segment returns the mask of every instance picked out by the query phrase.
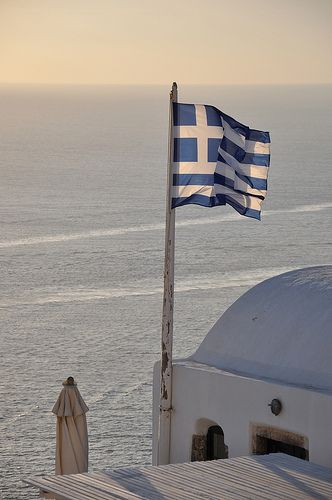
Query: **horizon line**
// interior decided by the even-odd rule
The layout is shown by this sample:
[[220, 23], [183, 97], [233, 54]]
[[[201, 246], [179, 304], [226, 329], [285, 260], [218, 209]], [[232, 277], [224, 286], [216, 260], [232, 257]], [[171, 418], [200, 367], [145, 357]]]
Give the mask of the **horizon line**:
[[[174, 80], [170, 80], [170, 83], [100, 83], [66, 82], [12, 82], [0, 81], [0, 86], [55, 86], [59, 87], [66, 86], [99, 87], [120, 86], [130, 87], [151, 86], [171, 86]], [[183, 86], [239, 86], [237, 87], [246, 86], [325, 86], [332, 85], [332, 81], [330, 82], [288, 82], [278, 83], [274, 82], [268, 83], [225, 83], [221, 82], [215, 83], [210, 83], [206, 82], [202, 83], [183, 83], [177, 84]]]

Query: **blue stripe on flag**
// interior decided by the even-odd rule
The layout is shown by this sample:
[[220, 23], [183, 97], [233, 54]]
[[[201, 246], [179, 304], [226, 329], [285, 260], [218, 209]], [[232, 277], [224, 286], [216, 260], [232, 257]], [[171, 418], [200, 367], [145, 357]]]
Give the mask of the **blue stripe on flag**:
[[246, 126], [237, 121], [229, 116], [222, 112], [220, 112], [223, 120], [228, 123], [229, 126], [238, 133], [246, 138], [249, 134], [249, 127]]
[[219, 203], [219, 202], [214, 195], [213, 197], [208, 196], [204, 196], [201, 194], [192, 194], [191, 196], [187, 196], [184, 198], [173, 198], [172, 201], [172, 208], [180, 207], [184, 205], [189, 205], [193, 204], [196, 205], [200, 205], [204, 207], [214, 207], [218, 205], [225, 205], [225, 203]]
[[[232, 189], [236, 192], [243, 194], [247, 196], [251, 196], [262, 199], [266, 198], [262, 195], [257, 194], [253, 195], [243, 190], [235, 189], [233, 180], [219, 173], [215, 173], [214, 176], [215, 180], [215, 184], [221, 185]], [[263, 181], [265, 181], [261, 179], [251, 178], [250, 177], [242, 176], [236, 174], [238, 178], [242, 178], [250, 188], [261, 190], [264, 188], [257, 187], [251, 182], [252, 180]], [[265, 189], [266, 191], [266, 186]]]
[[265, 143], [270, 143], [270, 137], [269, 132], [259, 131], [260, 130], [251, 129], [237, 121], [231, 117], [222, 112], [220, 112], [223, 119], [229, 124], [231, 128], [238, 132], [248, 140]]
[[231, 179], [221, 174], [217, 173], [214, 174], [215, 183], [229, 188], [234, 189], [234, 181]]
[[250, 164], [258, 166], [263, 166], [268, 167], [270, 163], [270, 155], [268, 154], [250, 153], [246, 153], [242, 161], [243, 164]]
[[233, 157], [239, 162], [242, 162], [245, 155], [245, 151], [229, 139], [228, 138], [224, 136], [221, 141], [220, 148]]
[[239, 214], [243, 215], [260, 220], [261, 220], [261, 211], [245, 207], [236, 202], [234, 199], [229, 196], [218, 194], [213, 197], [209, 197], [197, 194], [194, 194], [189, 197], [180, 197], [172, 199], [172, 209], [182, 206], [190, 204], [195, 204], [206, 207], [211, 207], [226, 205], [226, 203], [232, 206]]
[[[220, 147], [219, 149], [217, 161], [226, 165], [230, 166], [230, 165], [226, 159], [226, 158], [222, 156], [223, 151], [222, 151]], [[266, 173], [269, 166], [268, 164], [267, 166], [261, 165], [257, 165], [256, 163], [255, 167], [263, 167], [266, 169]], [[249, 162], [248, 164], [242, 161], [237, 163], [239, 163], [239, 166], [244, 165], [251, 165]], [[236, 167], [231, 167], [234, 169], [236, 169]], [[270, 159], [270, 155], [266, 155], [269, 156], [269, 161]]]
[[261, 190], [267, 190], [267, 180], [243, 175], [238, 173], [236, 173], [237, 177], [239, 178], [249, 185], [251, 188]]
[[235, 158], [238, 162], [246, 164], [251, 164], [259, 166], [269, 166], [269, 160], [270, 156], [269, 154], [251, 153], [246, 153], [245, 150], [240, 147], [233, 142], [231, 140], [224, 136], [219, 147], [231, 156]]
[[257, 142], [266, 143], [264, 144], [270, 143], [270, 137], [269, 132], [265, 132], [251, 129], [249, 131], [249, 137], [246, 139]]
[[173, 174], [173, 185], [176, 186], [197, 185], [198, 186], [214, 186], [214, 174]]
[[229, 196], [225, 196], [226, 200], [226, 203], [232, 206], [239, 214], [243, 215], [260, 220], [261, 220], [261, 212], [258, 210], [253, 209], [245, 207], [244, 207], [237, 202], [232, 198]]
[[248, 217], [254, 218], [260, 220], [261, 220], [261, 211], [255, 210], [256, 209], [247, 208], [245, 211], [244, 215]]

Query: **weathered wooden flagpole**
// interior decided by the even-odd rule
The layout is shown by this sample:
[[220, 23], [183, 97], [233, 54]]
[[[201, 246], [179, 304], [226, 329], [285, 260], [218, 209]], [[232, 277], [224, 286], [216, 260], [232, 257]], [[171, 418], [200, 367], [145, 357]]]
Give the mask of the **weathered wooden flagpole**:
[[172, 355], [173, 333], [173, 315], [174, 293], [174, 260], [175, 238], [175, 209], [172, 210], [172, 196], [173, 174], [172, 164], [173, 154], [173, 139], [172, 135], [173, 111], [173, 103], [177, 101], [177, 85], [174, 81], [170, 95], [169, 120], [168, 155], [168, 179], [167, 188], [166, 211], [165, 248], [164, 279], [163, 313], [162, 320], [162, 340], [161, 345], [162, 349], [161, 366], [160, 405], [159, 435], [158, 464], [168, 464], [170, 460], [171, 420], [172, 406]]

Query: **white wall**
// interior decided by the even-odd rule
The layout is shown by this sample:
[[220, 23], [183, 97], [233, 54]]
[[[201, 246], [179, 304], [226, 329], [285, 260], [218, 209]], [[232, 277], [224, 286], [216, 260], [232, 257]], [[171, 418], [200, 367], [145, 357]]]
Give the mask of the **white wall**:
[[[205, 417], [221, 426], [224, 432], [225, 442], [229, 449], [229, 457], [248, 455], [251, 450], [251, 424], [262, 424], [305, 435], [309, 441], [309, 459], [314, 462], [331, 467], [332, 463], [332, 395], [320, 393], [312, 390], [233, 375], [205, 365], [185, 361], [174, 364], [173, 393], [173, 407], [171, 437], [171, 462], [190, 462], [191, 453], [192, 435], [197, 432], [197, 421]], [[159, 363], [155, 365], [154, 382], [153, 441], [153, 463], [157, 464], [157, 444], [159, 405]], [[284, 408], [279, 416], [273, 415], [268, 405], [274, 397], [280, 399]]]

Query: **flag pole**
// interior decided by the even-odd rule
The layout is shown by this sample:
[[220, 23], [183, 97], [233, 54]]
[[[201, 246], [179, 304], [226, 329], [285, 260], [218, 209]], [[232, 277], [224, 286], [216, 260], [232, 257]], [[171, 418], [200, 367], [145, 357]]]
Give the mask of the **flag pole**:
[[161, 361], [160, 402], [158, 464], [166, 464], [170, 463], [171, 418], [172, 407], [172, 355], [173, 333], [173, 315], [174, 293], [174, 260], [175, 238], [175, 209], [172, 210], [172, 196], [173, 174], [172, 167], [173, 145], [172, 129], [173, 119], [173, 103], [177, 101], [177, 85], [174, 81], [170, 95], [169, 120], [167, 180], [166, 217], [165, 240], [164, 284], [161, 350], [162, 350]]

